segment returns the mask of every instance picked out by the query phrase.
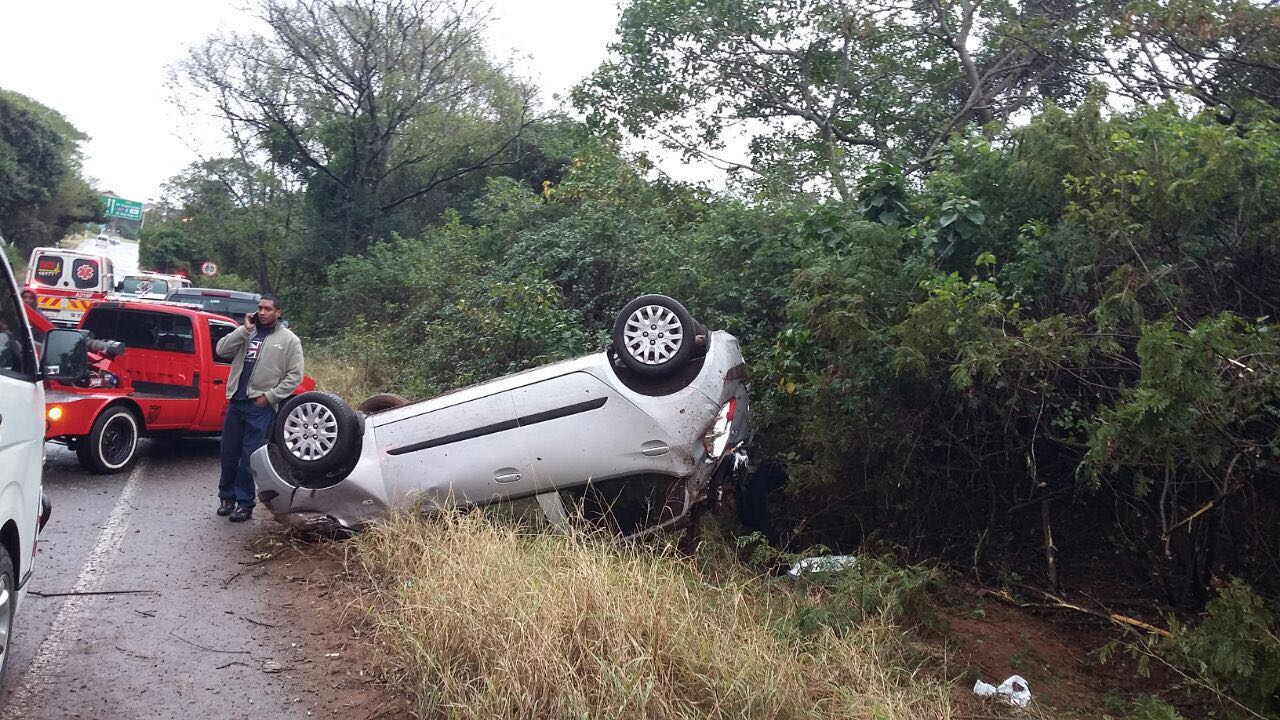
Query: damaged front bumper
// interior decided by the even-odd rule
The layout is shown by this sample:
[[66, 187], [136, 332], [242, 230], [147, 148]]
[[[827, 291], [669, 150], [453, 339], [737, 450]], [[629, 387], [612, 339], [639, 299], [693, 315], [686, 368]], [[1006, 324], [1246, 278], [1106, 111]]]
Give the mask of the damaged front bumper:
[[[356, 464], [349, 474], [330, 482], [298, 479], [283, 460], [271, 457], [280, 451], [272, 444], [268, 444], [253, 453], [250, 460], [251, 471], [256, 483], [258, 500], [283, 524], [304, 531], [357, 531], [371, 520], [385, 515], [391, 505], [383, 479], [374, 442], [364, 442]], [[370, 432], [370, 421], [366, 418], [366, 437]]]

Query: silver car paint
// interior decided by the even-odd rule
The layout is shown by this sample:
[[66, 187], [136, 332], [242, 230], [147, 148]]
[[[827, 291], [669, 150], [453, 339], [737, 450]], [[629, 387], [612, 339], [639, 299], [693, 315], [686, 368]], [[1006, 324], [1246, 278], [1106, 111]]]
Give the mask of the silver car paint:
[[[294, 486], [277, 468], [268, 445], [253, 454], [251, 464], [261, 501], [280, 521], [298, 526], [333, 525], [354, 529], [394, 508], [475, 505], [556, 491], [614, 477], [648, 475], [686, 478], [686, 510], [705, 493], [718, 464], [747, 439], [750, 431], [745, 369], [737, 338], [719, 330], [711, 335], [702, 368], [690, 384], [668, 395], [650, 396], [630, 390], [616, 376], [603, 352], [521, 372], [420, 402], [365, 416], [361, 456], [347, 478], [330, 487], [315, 489]], [[733, 396], [738, 402], [726, 456], [708, 460], [701, 439], [720, 409]], [[418, 449], [414, 447], [513, 419], [521, 418], [518, 426]]]

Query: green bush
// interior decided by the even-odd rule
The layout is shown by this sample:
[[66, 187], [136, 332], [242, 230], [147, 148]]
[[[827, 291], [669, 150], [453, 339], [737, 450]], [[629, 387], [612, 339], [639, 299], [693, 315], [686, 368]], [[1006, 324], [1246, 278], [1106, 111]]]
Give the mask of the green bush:
[[1186, 625], [1171, 618], [1169, 637], [1160, 640], [1153, 646], [1160, 657], [1194, 682], [1194, 690], [1211, 690], [1239, 704], [1225, 707], [1230, 716], [1246, 717], [1255, 714], [1275, 718], [1280, 711], [1280, 628], [1272, 608], [1246, 584], [1234, 578], [1207, 606], [1198, 623]]

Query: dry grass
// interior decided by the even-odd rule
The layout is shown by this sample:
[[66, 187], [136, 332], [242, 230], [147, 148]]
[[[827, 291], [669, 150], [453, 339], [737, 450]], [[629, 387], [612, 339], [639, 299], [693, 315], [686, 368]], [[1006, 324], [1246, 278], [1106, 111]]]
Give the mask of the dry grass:
[[950, 690], [905, 658], [900, 632], [887, 622], [868, 622], [841, 636], [828, 632], [802, 638], [780, 629], [800, 598], [792, 590], [732, 569], [711, 574], [693, 561], [647, 549], [620, 547], [579, 533], [540, 534], [473, 513], [448, 514], [431, 520], [396, 517], [353, 540], [350, 568], [380, 669], [391, 683], [406, 690], [423, 718], [823, 718], [930, 719], [954, 716]]
[[370, 396], [382, 391], [371, 384], [369, 370], [360, 364], [341, 359], [335, 355], [315, 347], [315, 344], [303, 343], [306, 350], [306, 373], [317, 380], [317, 389], [336, 393], [354, 407]]

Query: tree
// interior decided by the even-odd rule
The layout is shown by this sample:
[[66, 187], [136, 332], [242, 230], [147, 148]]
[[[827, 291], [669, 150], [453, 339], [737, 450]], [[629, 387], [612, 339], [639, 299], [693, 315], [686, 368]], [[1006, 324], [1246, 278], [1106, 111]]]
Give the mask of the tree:
[[1109, 35], [1115, 39], [1110, 60], [1122, 92], [1137, 98], [1159, 97], [1169, 101], [1186, 96], [1217, 112], [1222, 122], [1231, 122], [1241, 115], [1255, 115], [1251, 108], [1280, 109], [1280, 6], [1273, 2], [1252, 2], [1245, 0], [1127, 0], [1116, 3], [1107, 16], [1113, 30]]
[[486, 58], [479, 38], [485, 20], [467, 0], [264, 0], [261, 11], [266, 33], [215, 37], [193, 52], [180, 69], [197, 92], [212, 103], [233, 137], [243, 137], [304, 183], [325, 242], [317, 251], [320, 261], [366, 250], [371, 239], [397, 230], [418, 231], [398, 225], [400, 219], [411, 225], [411, 207], [460, 177], [517, 161], [519, 140], [534, 120], [530, 106], [531, 89], [512, 80]]
[[303, 200], [299, 186], [278, 168], [257, 166], [245, 157], [213, 159], [195, 163], [165, 184], [165, 203], [175, 210], [166, 214], [169, 219], [148, 226], [144, 244], [144, 260], [150, 263], [185, 267], [192, 271], [201, 260], [214, 258], [225, 271], [254, 279], [260, 289], [271, 290], [296, 269], [296, 261], [307, 253], [301, 242], [305, 225], [301, 217]]
[[796, 176], [796, 185], [823, 175], [843, 199], [852, 200], [845, 177], [869, 159], [880, 159], [915, 168], [930, 164], [949, 137], [965, 129], [1007, 122], [1011, 116], [1050, 100], [1070, 105], [1085, 96], [1091, 77], [1080, 73], [1081, 48], [1096, 42], [1097, 24], [1079, 4], [1067, 1], [1017, 3], [999, 0], [800, 0], [784, 3], [773, 0], [713, 0], [697, 3], [668, 0], [637, 0], [624, 11], [614, 55], [574, 95], [580, 108], [588, 111], [597, 125], [617, 124], [635, 135], [654, 135], [695, 154], [722, 147], [725, 131], [743, 127], [758, 132], [752, 147], [754, 170], [778, 169]]
[[0, 233], [24, 250], [57, 242], [71, 224], [99, 220], [102, 212], [97, 195], [80, 176], [79, 143], [88, 139], [59, 113], [17, 93], [0, 90]]

